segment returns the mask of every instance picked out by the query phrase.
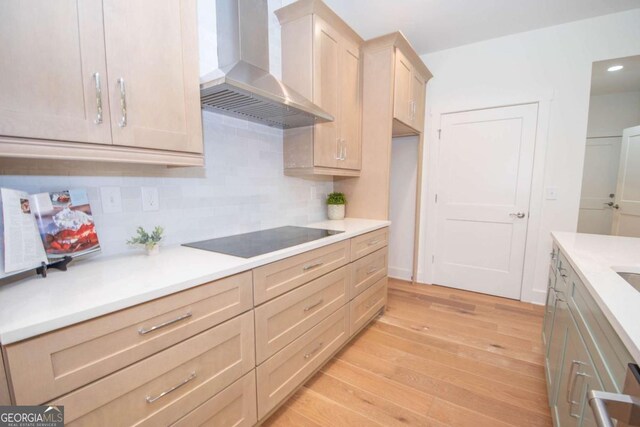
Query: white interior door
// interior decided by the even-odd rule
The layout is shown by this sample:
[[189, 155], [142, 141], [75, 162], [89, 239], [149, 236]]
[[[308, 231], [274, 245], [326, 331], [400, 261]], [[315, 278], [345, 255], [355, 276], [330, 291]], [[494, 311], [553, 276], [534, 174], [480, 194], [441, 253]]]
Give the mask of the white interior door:
[[577, 231], [582, 233], [599, 234], [611, 234], [613, 208], [607, 204], [613, 202], [616, 190], [616, 185], [620, 159], [620, 137], [603, 137], [601, 138], [588, 138], [586, 144], [585, 158], [582, 185], [579, 215]]
[[535, 144], [538, 108], [537, 103], [442, 115], [441, 121], [441, 135], [438, 164], [437, 203], [437, 227], [436, 250], [433, 258], [435, 283], [442, 285], [516, 299], [520, 298]]
[[624, 129], [621, 145], [619, 167], [616, 192], [616, 202], [619, 209], [614, 209], [612, 229], [612, 234], [616, 235], [636, 237], [640, 237], [640, 126]]

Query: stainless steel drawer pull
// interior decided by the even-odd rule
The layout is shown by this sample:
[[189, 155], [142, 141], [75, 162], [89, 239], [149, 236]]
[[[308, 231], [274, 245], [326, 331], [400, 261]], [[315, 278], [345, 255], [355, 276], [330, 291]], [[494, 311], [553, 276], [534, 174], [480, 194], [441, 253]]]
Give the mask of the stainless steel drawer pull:
[[319, 301], [309, 306], [307, 306], [304, 308], [304, 312], [307, 312], [317, 307], [323, 303], [324, 301], [325, 300], [321, 299]]
[[306, 359], [310, 358], [313, 354], [317, 353], [323, 346], [323, 342], [320, 342], [315, 348], [304, 355], [305, 360]]
[[371, 246], [372, 246], [376, 245], [380, 243], [380, 240], [376, 239], [371, 241], [366, 245]]
[[148, 396], [146, 396], [146, 402], [149, 404], [153, 403], [159, 399], [180, 388], [196, 378], [196, 373], [195, 371], [190, 374], [188, 378], [187, 378], [180, 383], [174, 386], [154, 397]]
[[95, 124], [101, 124], [103, 121], [103, 113], [102, 98], [101, 79], [100, 74], [96, 71], [93, 75], [95, 81], [96, 99], [96, 107], [97, 111], [96, 114], [96, 118], [94, 121]]
[[366, 273], [368, 275], [370, 275], [374, 273], [379, 270], [379, 268], [374, 266], [374, 267], [369, 268]]
[[365, 309], [369, 309], [375, 305], [379, 300], [378, 299], [374, 299], [368, 303], [365, 307]]
[[588, 400], [594, 414], [595, 420], [598, 427], [613, 427], [613, 423], [610, 418], [615, 418], [621, 423], [631, 426], [640, 425], [640, 398], [634, 397], [629, 395], [612, 393], [608, 392], [591, 390], [588, 395]]
[[309, 264], [304, 266], [303, 269], [305, 271], [307, 271], [321, 266], [325, 263], [323, 262], [317, 262], [319, 263]]
[[189, 318], [192, 317], [192, 314], [193, 313], [189, 312], [176, 318], [154, 326], [148, 329], [141, 328], [137, 331], [140, 335], [144, 335], [157, 330], [173, 324]]
[[121, 118], [117, 125], [120, 127], [126, 127], [127, 123], [127, 111], [126, 94], [126, 90], [124, 78], [119, 78], [117, 81], [119, 86], [120, 92], [120, 96]]

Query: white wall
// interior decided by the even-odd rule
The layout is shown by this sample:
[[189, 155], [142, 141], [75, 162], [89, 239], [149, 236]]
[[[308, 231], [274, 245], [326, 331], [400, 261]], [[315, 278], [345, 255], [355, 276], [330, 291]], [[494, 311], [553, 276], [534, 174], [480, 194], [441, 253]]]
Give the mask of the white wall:
[[[325, 196], [334, 189], [331, 180], [307, 180], [284, 176], [282, 131], [245, 121], [205, 112], [203, 118], [206, 168], [169, 168], [135, 165], [119, 165], [107, 163], [63, 162], [5, 159], [0, 159], [0, 186], [32, 192], [49, 191], [80, 187], [87, 188], [104, 254], [119, 254], [131, 250], [125, 243], [139, 225], [146, 227], [161, 225], [166, 229], [166, 244], [174, 244], [289, 224], [299, 225], [326, 219]], [[214, 0], [199, 0], [201, 70], [207, 73], [217, 66]], [[120, 187], [124, 212], [107, 214], [102, 211], [99, 188], [106, 186]], [[141, 187], [158, 187], [160, 210], [156, 212], [142, 212]], [[281, 0], [270, 0], [270, 6], [277, 7]], [[279, 58], [279, 37], [274, 55]], [[279, 28], [274, 28], [271, 32], [279, 32]]]
[[622, 130], [629, 127], [640, 125], [640, 90], [638, 91], [617, 93], [594, 96], [590, 98], [588, 117], [587, 137], [591, 138], [595, 137], [622, 136]]
[[413, 260], [413, 254], [415, 219], [418, 146], [419, 142], [418, 137], [412, 137], [394, 138], [392, 144], [390, 191], [390, 234], [388, 250], [388, 270], [389, 276], [405, 280], [411, 280]]
[[[540, 111], [533, 186], [523, 285], [521, 298], [526, 301], [544, 302], [552, 230], [576, 231], [587, 123], [591, 67], [593, 61], [640, 54], [640, 9], [610, 15], [510, 36], [425, 55], [423, 59], [435, 77], [427, 85], [427, 127], [430, 131], [425, 152], [426, 169], [422, 212], [423, 228], [418, 280], [427, 283], [431, 281], [428, 260], [433, 252], [434, 221], [433, 216], [434, 171], [437, 166], [437, 131], [441, 113], [535, 101], [540, 101]], [[544, 187], [558, 187], [558, 200], [544, 200]]]

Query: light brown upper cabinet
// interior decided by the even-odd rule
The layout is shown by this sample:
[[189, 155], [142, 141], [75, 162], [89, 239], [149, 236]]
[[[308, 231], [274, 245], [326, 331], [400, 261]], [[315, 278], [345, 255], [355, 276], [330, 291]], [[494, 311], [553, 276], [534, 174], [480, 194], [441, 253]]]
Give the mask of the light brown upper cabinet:
[[360, 50], [363, 40], [320, 0], [301, 0], [275, 12], [282, 26], [282, 70], [284, 82], [335, 117], [333, 122], [318, 124], [312, 127], [284, 130], [284, 157], [285, 175], [316, 175], [357, 176], [361, 168], [362, 67]]
[[[395, 126], [404, 130], [397, 132], [403, 134], [414, 134], [422, 132], [424, 128], [425, 100], [425, 79], [403, 52], [399, 48], [395, 48], [395, 64], [393, 118], [400, 123]], [[414, 130], [412, 133], [410, 129], [402, 129], [406, 126]]]
[[17, 157], [91, 160], [179, 165], [202, 165], [202, 134], [199, 89], [196, 0], [137, 0], [133, 2], [125, 0], [5, 0], [0, 3], [0, 139], [0, 156]]

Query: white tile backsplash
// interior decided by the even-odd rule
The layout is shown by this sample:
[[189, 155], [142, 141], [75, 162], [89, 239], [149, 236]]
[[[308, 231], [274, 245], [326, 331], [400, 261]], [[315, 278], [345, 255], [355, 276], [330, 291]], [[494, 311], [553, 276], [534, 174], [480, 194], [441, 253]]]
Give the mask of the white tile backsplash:
[[[309, 222], [322, 220], [326, 217], [324, 199], [333, 188], [332, 180], [309, 180], [284, 176], [282, 131], [212, 113], [204, 112], [203, 117], [206, 168], [177, 168], [99, 163], [0, 160], [0, 186], [27, 191], [31, 193], [81, 187], [87, 188], [104, 254], [125, 253], [131, 249], [125, 243], [139, 225], [149, 229], [159, 224], [164, 227], [166, 235], [165, 244], [174, 244], [285, 225], [301, 225]], [[100, 187], [120, 187], [123, 212], [103, 213]], [[141, 187], [154, 187], [158, 189], [159, 211], [142, 211]]]

